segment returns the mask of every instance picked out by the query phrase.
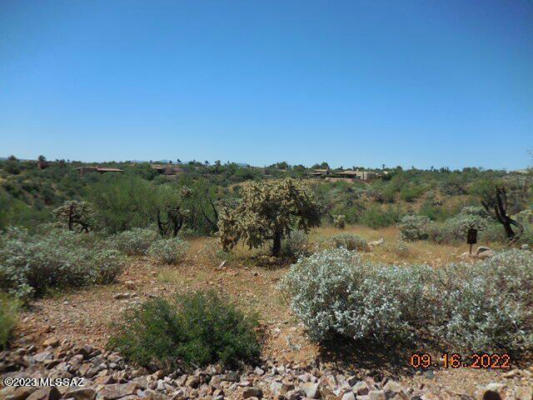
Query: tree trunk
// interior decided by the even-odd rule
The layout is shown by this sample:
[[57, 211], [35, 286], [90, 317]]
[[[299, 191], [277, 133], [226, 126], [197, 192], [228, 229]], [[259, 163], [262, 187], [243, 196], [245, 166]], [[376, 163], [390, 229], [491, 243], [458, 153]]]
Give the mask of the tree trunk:
[[504, 227], [506, 234], [506, 235], [509, 240], [513, 240], [515, 238], [515, 234], [511, 226], [510, 218], [504, 218], [501, 223]]
[[281, 246], [282, 232], [280, 231], [276, 231], [274, 232], [273, 243], [272, 252], [272, 256], [277, 257], [279, 257], [281, 250]]

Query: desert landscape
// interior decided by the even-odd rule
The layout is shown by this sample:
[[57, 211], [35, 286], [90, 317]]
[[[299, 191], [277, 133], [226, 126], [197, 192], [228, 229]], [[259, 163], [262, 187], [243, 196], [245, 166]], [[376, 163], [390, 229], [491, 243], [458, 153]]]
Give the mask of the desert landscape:
[[533, 1], [529, 0], [400, 0], [223, 0], [0, 0], [0, 400], [533, 400]]
[[[70, 379], [84, 378], [84, 386], [4, 387], [4, 398], [130, 398], [339, 398], [346, 399], [417, 398], [531, 398], [531, 293], [532, 255], [531, 172], [385, 170], [373, 172], [373, 179], [329, 180], [343, 171], [328, 170], [326, 176], [313, 169], [274, 165], [268, 168], [198, 163], [168, 164], [127, 163], [98, 166], [109, 172], [81, 171], [80, 163], [59, 161], [22, 161], [12, 158], [2, 162], [3, 233], [0, 254], [3, 290], [2, 305], [2, 377]], [[210, 354], [171, 355], [170, 350], [187, 342], [186, 333], [171, 332], [165, 309], [177, 298], [213, 295], [218, 306], [246, 322], [238, 330], [232, 321], [207, 320], [203, 335], [184, 321], [180, 322], [209, 342], [217, 337], [213, 330], [233, 330], [234, 338], [218, 337], [230, 355], [224, 362], [215, 347]], [[498, 202], [499, 189], [505, 189], [505, 202], [515, 235], [511, 240], [489, 204]], [[206, 307], [194, 302], [175, 306], [203, 316]], [[466, 237], [469, 229], [479, 230], [479, 240], [470, 248]], [[443, 354], [461, 356], [461, 365], [444, 364]], [[492, 363], [476, 365], [472, 355], [492, 355]], [[283, 230], [277, 251], [273, 232]], [[426, 366], [414, 354], [433, 359]], [[509, 363], [495, 360], [494, 355], [509, 357]], [[465, 295], [446, 302], [458, 290]], [[355, 319], [344, 319], [341, 313], [354, 313]], [[147, 306], [146, 314], [130, 314]], [[168, 341], [156, 342], [161, 335], [169, 335]], [[362, 297], [346, 300], [355, 293]]]

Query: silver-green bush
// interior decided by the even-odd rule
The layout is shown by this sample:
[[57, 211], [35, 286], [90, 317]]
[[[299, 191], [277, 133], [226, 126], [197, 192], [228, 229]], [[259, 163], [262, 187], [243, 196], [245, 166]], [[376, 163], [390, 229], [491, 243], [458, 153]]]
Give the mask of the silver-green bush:
[[398, 225], [400, 232], [402, 240], [408, 241], [423, 240], [428, 239], [428, 230], [431, 223], [430, 219], [426, 216], [414, 215], [405, 215], [400, 221]]
[[290, 233], [290, 236], [282, 240], [282, 248], [281, 252], [283, 256], [288, 257], [300, 257], [309, 254], [309, 243], [307, 234], [304, 231], [297, 230]]
[[158, 236], [157, 232], [149, 229], [137, 228], [130, 229], [132, 230], [122, 232], [113, 236], [111, 240], [114, 246], [119, 250], [128, 255], [145, 255], [153, 242], [157, 240]]
[[339, 248], [344, 248], [351, 251], [353, 250], [364, 251], [368, 251], [369, 247], [366, 240], [357, 235], [353, 234], [345, 233], [341, 233], [331, 237], [331, 241], [334, 247]]
[[324, 341], [338, 335], [356, 339], [373, 339], [384, 343], [396, 338], [407, 339], [415, 334], [424, 333], [419, 337], [430, 337], [434, 343], [439, 343], [455, 350], [520, 352], [533, 349], [533, 254], [528, 251], [513, 250], [501, 253], [479, 264], [453, 265], [437, 269], [427, 266], [381, 266], [363, 263], [357, 254], [343, 249], [334, 249], [317, 253], [294, 264], [280, 286], [290, 299], [291, 308], [307, 327], [312, 338], [319, 341]]
[[44, 234], [31, 235], [23, 230], [13, 228], [8, 231], [0, 243], [0, 288], [21, 298], [27, 299], [35, 295], [42, 295], [47, 289], [55, 287], [77, 287], [92, 284], [110, 283], [121, 272], [123, 265], [123, 259], [119, 251], [107, 249], [103, 241], [91, 234], [77, 234], [73, 232], [62, 230], [52, 230]]
[[179, 238], [175, 238], [167, 239], [161, 239], [154, 242], [150, 247], [148, 253], [150, 256], [158, 260], [159, 262], [167, 264], [177, 264], [185, 258], [187, 251], [189, 247], [188, 243]]

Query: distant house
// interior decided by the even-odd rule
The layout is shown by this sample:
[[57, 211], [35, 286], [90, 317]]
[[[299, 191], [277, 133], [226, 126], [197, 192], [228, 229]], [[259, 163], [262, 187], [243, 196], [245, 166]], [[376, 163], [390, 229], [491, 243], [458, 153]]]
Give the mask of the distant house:
[[311, 171], [311, 175], [317, 177], [326, 176], [330, 174], [330, 170], [328, 169], [314, 169], [312, 173]]
[[335, 180], [336, 181], [342, 180], [347, 181], [353, 181], [357, 180], [364, 181], [368, 181], [379, 178], [382, 175], [378, 172], [366, 170], [341, 170], [319, 169], [315, 169], [311, 172], [311, 176], [315, 177], [324, 178], [331, 181]]
[[151, 164], [150, 167], [158, 172], [158, 173], [166, 175], [178, 175], [182, 173], [183, 173], [183, 169], [181, 167], [171, 164]]
[[38, 160], [37, 164], [38, 168], [38, 169], [42, 170], [47, 168], [51, 165], [45, 160]]
[[121, 169], [115, 168], [102, 167], [88, 166], [83, 166], [85, 167], [80, 167], [76, 168], [79, 172], [81, 177], [82, 176], [86, 173], [91, 172], [97, 172], [101, 174], [108, 173], [120, 173], [125, 172]]

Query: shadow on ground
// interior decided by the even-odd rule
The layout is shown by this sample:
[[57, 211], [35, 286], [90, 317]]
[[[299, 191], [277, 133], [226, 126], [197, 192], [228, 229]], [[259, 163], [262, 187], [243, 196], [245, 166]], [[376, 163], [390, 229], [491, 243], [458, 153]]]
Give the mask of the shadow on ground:
[[412, 343], [391, 343], [391, 345], [385, 345], [371, 341], [365, 340], [356, 341], [341, 337], [337, 337], [321, 344], [318, 361], [323, 365], [340, 370], [352, 370], [354, 375], [371, 376], [377, 380], [381, 380], [385, 377], [397, 378], [401, 376], [412, 376], [418, 371], [409, 365], [409, 360], [411, 355], [419, 351]]

